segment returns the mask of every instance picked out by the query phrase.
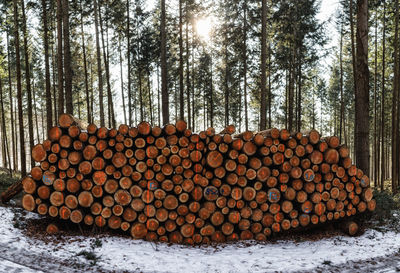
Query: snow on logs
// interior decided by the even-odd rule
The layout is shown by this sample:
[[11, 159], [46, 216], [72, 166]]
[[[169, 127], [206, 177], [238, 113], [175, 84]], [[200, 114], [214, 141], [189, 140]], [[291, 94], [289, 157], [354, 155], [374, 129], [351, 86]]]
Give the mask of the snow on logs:
[[[136, 128], [121, 124], [118, 129], [99, 128], [94, 124], [85, 125], [71, 116], [65, 114], [60, 116], [59, 125], [49, 130], [49, 139], [33, 147], [32, 157], [38, 163], [22, 181], [23, 194], [22, 205], [27, 210], [77, 223], [122, 230], [131, 234], [133, 238], [176, 243], [196, 244], [244, 239], [266, 240], [272, 234], [341, 219], [369, 210], [373, 211], [376, 205], [369, 183], [369, 178], [351, 162], [348, 148], [340, 143], [336, 136], [321, 138], [316, 130], [291, 134], [286, 130], [271, 129], [255, 133], [249, 131], [234, 135], [236, 129], [231, 125], [218, 134], [212, 127], [197, 134], [187, 129], [185, 121], [178, 121], [175, 125], [169, 124], [160, 129], [142, 121]], [[356, 224], [352, 222], [344, 227], [353, 235], [356, 231]], [[50, 227], [48, 233], [56, 232]]]

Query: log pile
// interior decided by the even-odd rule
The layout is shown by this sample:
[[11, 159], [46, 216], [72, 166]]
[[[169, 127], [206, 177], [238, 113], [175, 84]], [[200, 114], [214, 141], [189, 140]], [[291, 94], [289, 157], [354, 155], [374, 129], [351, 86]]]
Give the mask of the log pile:
[[337, 137], [320, 138], [320, 134], [314, 130], [308, 132], [291, 134], [286, 130], [271, 129], [255, 133], [248, 131], [235, 135], [235, 127], [229, 126], [217, 134], [212, 127], [197, 134], [188, 129], [184, 121], [178, 121], [175, 125], [169, 124], [160, 129], [142, 121], [135, 127], [120, 125], [118, 129], [98, 128], [94, 123], [86, 126], [69, 115], [60, 116], [59, 125], [48, 132], [48, 139], [32, 149], [32, 157], [38, 163], [22, 181], [24, 193], [22, 204], [26, 210], [73, 222], [129, 232], [135, 238], [164, 242], [194, 244], [252, 239], [265, 240], [273, 234], [336, 220], [375, 209], [376, 204], [369, 186], [369, 178], [353, 164], [346, 146], [340, 144]]

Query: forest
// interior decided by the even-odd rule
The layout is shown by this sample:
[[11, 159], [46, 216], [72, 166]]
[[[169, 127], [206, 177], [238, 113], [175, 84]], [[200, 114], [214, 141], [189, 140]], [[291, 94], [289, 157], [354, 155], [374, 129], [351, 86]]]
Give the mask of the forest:
[[316, 129], [324, 136], [335, 135], [350, 148], [350, 152], [356, 163], [370, 177], [375, 188], [396, 193], [399, 185], [400, 154], [399, 121], [399, 1], [377, 0], [339, 0], [334, 14], [322, 20], [317, 18], [321, 10], [321, 1], [313, 0], [235, 0], [231, 1], [161, 0], [79, 0], [75, 1], [61, 0], [0, 0], [0, 149], [2, 170], [17, 176], [24, 176], [34, 165], [31, 155], [32, 146], [46, 139], [48, 130], [54, 126], [62, 113], [69, 113], [82, 120], [111, 128], [123, 124], [134, 126], [143, 120], [155, 125], [162, 125], [185, 119], [190, 129], [197, 132], [211, 127], [222, 128], [232, 123], [239, 132], [272, 128], [287, 128], [290, 132]]

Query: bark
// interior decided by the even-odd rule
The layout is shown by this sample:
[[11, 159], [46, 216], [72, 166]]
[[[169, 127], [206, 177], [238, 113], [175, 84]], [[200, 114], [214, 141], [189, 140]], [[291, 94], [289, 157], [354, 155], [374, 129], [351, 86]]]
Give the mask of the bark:
[[161, 27], [160, 31], [161, 37], [161, 76], [162, 86], [161, 90], [162, 94], [162, 108], [163, 124], [168, 124], [169, 122], [169, 106], [168, 87], [167, 76], [166, 43], [166, 17], [165, 4], [165, 0], [161, 0]]
[[63, 0], [62, 6], [63, 10], [63, 30], [64, 52], [64, 62], [65, 84], [65, 91], [66, 113], [73, 115], [73, 106], [72, 83], [72, 71], [71, 62], [72, 56], [71, 58], [70, 43], [69, 18], [69, 0]]
[[128, 70], [127, 75], [128, 81], [127, 86], [128, 84], [128, 107], [129, 125], [132, 125], [132, 103], [131, 84], [131, 75], [130, 77], [131, 69], [130, 50], [130, 24], [129, 5], [130, 1], [128, 0], [127, 1], [127, 31], [126, 29], [127, 35], [126, 33], [127, 39], [127, 56]]
[[357, 7], [357, 68], [356, 72], [357, 76], [357, 87], [355, 95], [355, 136], [356, 158], [357, 165], [365, 174], [369, 174], [369, 80], [368, 57], [368, 0], [357, 0]]
[[260, 108], [260, 123], [259, 127], [261, 131], [266, 129], [266, 38], [267, 24], [266, 20], [267, 12], [267, 2], [266, 0], [262, 0], [262, 22], [261, 29], [262, 27], [261, 33], [262, 31], [261, 38], [261, 85]]
[[244, 104], [245, 110], [244, 108], [245, 116], [245, 130], [248, 131], [248, 112], [247, 91], [247, 0], [244, 1], [243, 16], [243, 66], [243, 71], [244, 87], [243, 85], [244, 91]]
[[354, 34], [354, 30], [353, 11], [353, 0], [349, 0], [350, 1], [349, 3], [350, 21], [350, 25], [351, 45], [352, 63], [353, 69], [354, 87], [354, 91], [356, 94], [357, 86], [357, 75], [356, 56]]
[[387, 172], [386, 163], [387, 158], [386, 155], [386, 150], [387, 148], [385, 144], [386, 135], [385, 128], [385, 76], [386, 60], [385, 56], [386, 50], [386, 40], [385, 42], [386, 34], [386, 22], [385, 18], [386, 12], [386, 1], [383, 1], [383, 26], [382, 49], [382, 80], [381, 87], [382, 85], [381, 96], [381, 122], [380, 126], [381, 132], [381, 184], [381, 190], [384, 191], [384, 184], [386, 177], [386, 170]]
[[378, 53], [377, 48], [377, 34], [378, 18], [377, 14], [378, 12], [376, 10], [375, 17], [375, 46], [374, 73], [374, 141], [373, 145], [374, 147], [373, 151], [374, 171], [373, 175], [374, 187], [378, 187], [379, 181], [378, 175], [379, 173], [379, 166], [378, 162], [379, 156], [378, 157], [379, 152], [378, 135], [378, 121], [377, 100], [377, 76], [378, 72], [377, 71], [378, 67], [377, 62], [377, 57]]
[[85, 80], [85, 85], [86, 101], [87, 113], [87, 117], [88, 123], [91, 123], [92, 119], [92, 115], [90, 107], [90, 104], [89, 97], [90, 99], [89, 92], [88, 71], [87, 66], [87, 64], [86, 47], [85, 42], [85, 37], [83, 25], [83, 8], [81, 3], [81, 30], [82, 48], [83, 56]]
[[13, 167], [14, 172], [18, 169], [17, 146], [16, 128], [15, 124], [14, 115], [14, 111], [12, 90], [11, 69], [11, 51], [9, 43], [9, 34], [7, 31], [7, 39], [8, 59], [8, 79], [9, 91], [10, 111], [10, 123], [11, 131], [12, 147]]
[[109, 123], [108, 124], [110, 128], [115, 126], [115, 120], [113, 108], [113, 102], [111, 88], [110, 77], [109, 66], [109, 62], [108, 57], [106, 51], [106, 45], [104, 37], [104, 32], [102, 19], [101, 12], [101, 6], [98, 7], [99, 11], [98, 10], [99, 14], [100, 28], [102, 44], [103, 53], [103, 57], [105, 65], [106, 74], [107, 92], [108, 113], [108, 119]]
[[118, 38], [118, 46], [119, 54], [120, 68], [121, 86], [121, 95], [122, 99], [123, 107], [124, 123], [127, 124], [126, 107], [125, 102], [124, 87], [123, 74], [123, 70], [122, 61], [123, 63], [122, 57], [121, 40], [121, 35], [119, 35]]
[[19, 34], [18, 25], [19, 27], [18, 14], [18, 9], [17, 0], [14, 0], [14, 24], [15, 38], [16, 62], [17, 89], [18, 110], [19, 130], [20, 153], [21, 167], [21, 174], [23, 177], [26, 176], [26, 161], [25, 146], [24, 129], [23, 114], [22, 95], [21, 72], [20, 55]]
[[50, 130], [53, 124], [52, 105], [51, 90], [50, 77], [49, 54], [48, 30], [47, 5], [46, 0], [42, 0], [42, 7], [43, 15], [42, 13], [43, 27], [44, 48], [45, 62], [45, 72], [46, 104], [46, 131]]
[[399, 23], [399, 2], [395, 0], [395, 25], [394, 48], [394, 69], [393, 86], [392, 109], [392, 170], [392, 191], [394, 194], [397, 193], [397, 189], [399, 184], [399, 177], [398, 162], [399, 158], [398, 151], [397, 139], [399, 138], [398, 132], [399, 122], [399, 105], [398, 107], [399, 101], [398, 102], [399, 92], [399, 49], [398, 51], [399, 43], [399, 29], [398, 31]]
[[183, 29], [182, 31], [183, 25], [183, 16], [182, 14], [183, 10], [182, 5], [183, 0], [179, 0], [179, 102], [180, 106], [179, 119], [184, 120], [184, 85], [183, 64]]
[[[21, 0], [22, 17], [23, 39], [24, 52], [25, 70], [25, 77], [26, 85], [28, 113], [28, 123], [29, 143], [30, 147], [29, 151], [31, 151], [34, 145], [33, 119], [32, 102], [32, 101], [31, 79], [30, 72], [29, 51], [28, 47], [27, 38], [26, 15], [25, 10], [25, 5], [24, 1], [26, 0]], [[35, 165], [31, 157], [30, 159], [30, 164], [32, 168]]]
[[188, 128], [191, 129], [191, 123], [192, 117], [190, 101], [190, 93], [191, 89], [190, 74], [190, 66], [189, 62], [190, 58], [189, 37], [189, 11], [188, 2], [186, 2], [185, 10], [186, 22], [186, 27], [185, 31], [186, 39], [186, 86], [186, 98], [187, 104]]
[[62, 24], [63, 14], [62, 0], [57, 0], [57, 64], [58, 86], [58, 116], [64, 113], [64, 85], [63, 64], [63, 32]]
[[100, 126], [103, 127], [105, 126], [104, 108], [103, 95], [103, 78], [101, 64], [101, 57], [100, 46], [98, 24], [98, 11], [97, 0], [92, 1], [94, 5], [95, 23], [95, 27], [96, 47], [97, 67], [98, 79], [99, 104], [100, 112]]
[[[272, 126], [272, 115], [271, 111], [272, 105], [272, 87], [271, 80], [272, 64], [271, 59], [272, 53], [271, 44], [269, 41], [268, 58], [268, 127], [271, 128]], [[246, 114], [247, 116], [247, 113]]]
[[7, 168], [7, 164], [8, 166], [10, 175], [12, 175], [11, 163], [10, 156], [8, 141], [6, 127], [5, 115], [3, 97], [3, 91], [2, 82], [0, 78], [0, 100], [1, 114], [2, 122], [1, 120], [2, 126], [2, 131], [3, 135], [4, 147], [3, 153], [4, 153], [3, 157], [4, 167]]
[[340, 141], [342, 140], [343, 122], [344, 113], [344, 108], [343, 89], [343, 22], [341, 23], [340, 42], [340, 57], [339, 55], [340, 61], [340, 110], [341, 108], [340, 112], [339, 133], [339, 137]]
[[[33, 105], [33, 109], [35, 117], [35, 124], [36, 130], [37, 140], [38, 142], [42, 141], [40, 139], [39, 130], [38, 117], [36, 103], [35, 87], [35, 83], [33, 78], [32, 83], [32, 89]], [[42, 126], [44, 123], [44, 121], [42, 119]], [[46, 130], [43, 126], [43, 131]], [[42, 112], [43, 114], [43, 111]], [[43, 139], [44, 141], [44, 138]]]

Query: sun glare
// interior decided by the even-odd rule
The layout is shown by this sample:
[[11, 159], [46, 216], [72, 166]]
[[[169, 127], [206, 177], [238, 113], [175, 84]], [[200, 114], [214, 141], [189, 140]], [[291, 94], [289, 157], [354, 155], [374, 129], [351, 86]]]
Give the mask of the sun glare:
[[211, 17], [206, 17], [204, 18], [199, 18], [196, 22], [196, 32], [199, 37], [204, 41], [208, 41], [210, 37], [211, 33], [212, 25], [213, 25], [213, 21]]

